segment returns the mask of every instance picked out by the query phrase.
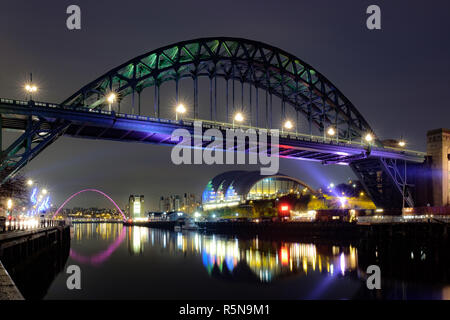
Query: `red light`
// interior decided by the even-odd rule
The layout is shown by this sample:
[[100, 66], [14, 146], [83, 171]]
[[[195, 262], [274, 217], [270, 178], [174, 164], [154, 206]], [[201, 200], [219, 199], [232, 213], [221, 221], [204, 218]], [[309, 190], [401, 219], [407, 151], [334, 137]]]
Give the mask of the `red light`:
[[282, 205], [281, 207], [281, 211], [284, 212], [290, 211], [289, 210], [289, 206], [287, 205]]
[[13, 216], [8, 216], [8, 218], [11, 222], [12, 217]]
[[281, 261], [283, 265], [287, 265], [289, 261], [289, 253], [286, 247], [282, 247], [281, 250]]
[[132, 219], [128, 219], [128, 223], [132, 223], [133, 222]]

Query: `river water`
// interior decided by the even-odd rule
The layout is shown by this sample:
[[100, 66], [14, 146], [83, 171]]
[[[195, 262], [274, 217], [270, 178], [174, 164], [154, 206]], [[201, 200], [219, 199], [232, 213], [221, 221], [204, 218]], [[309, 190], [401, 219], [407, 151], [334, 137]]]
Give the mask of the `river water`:
[[[48, 283], [46, 288], [39, 288], [43, 299], [450, 299], [450, 279], [448, 250], [425, 246], [393, 245], [339, 243], [331, 241], [305, 241], [299, 242], [253, 237], [221, 235], [196, 232], [178, 232], [142, 227], [126, 227], [119, 224], [74, 224], [70, 252], [64, 267]], [[381, 290], [368, 290], [366, 283], [366, 269], [369, 264], [380, 265], [382, 279]], [[69, 290], [66, 283], [69, 276], [66, 272], [68, 265], [79, 265], [81, 272], [81, 290]], [[31, 281], [20, 286], [33, 286]]]

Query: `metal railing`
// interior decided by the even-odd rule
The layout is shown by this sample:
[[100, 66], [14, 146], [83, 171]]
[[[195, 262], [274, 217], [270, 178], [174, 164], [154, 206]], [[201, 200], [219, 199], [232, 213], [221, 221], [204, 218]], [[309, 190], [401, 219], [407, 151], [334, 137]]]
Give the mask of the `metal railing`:
[[[31, 102], [35, 106], [55, 109], [56, 108], [66, 110], [99, 114], [112, 116], [118, 118], [170, 124], [177, 125], [193, 126], [195, 121], [202, 121], [202, 127], [208, 128], [212, 127], [226, 129], [254, 129], [256, 132], [267, 131], [269, 135], [271, 129], [251, 126], [236, 122], [230, 123], [200, 119], [194, 119], [185, 117], [179, 120], [160, 118], [122, 113], [113, 111], [83, 107], [62, 106], [62, 105], [52, 103], [29, 101], [19, 100], [0, 98], [0, 103], [22, 106], [28, 106]], [[380, 150], [389, 150], [398, 153], [406, 153], [417, 156], [422, 157], [426, 156], [426, 153], [409, 149], [386, 146], [379, 147], [369, 142], [363, 141], [363, 139], [353, 140], [349, 140], [337, 137], [328, 137], [325, 135], [317, 135], [301, 133], [293, 131], [287, 131], [278, 129], [280, 137], [283, 138], [319, 143], [334, 144], [338, 146], [365, 148], [371, 147]]]
[[425, 222], [432, 223], [450, 223], [450, 215], [427, 215], [393, 216], [384, 216], [380, 215], [378, 216], [363, 216], [357, 218], [357, 222], [361, 224], [371, 224], [394, 223], [421, 223]]
[[34, 219], [19, 219], [17, 218], [9, 220], [9, 219], [0, 216], [0, 232], [24, 231], [31, 230], [35, 230], [52, 227], [61, 226], [65, 226], [65, 220], [59, 220], [43, 218], [39, 219], [38, 218]]

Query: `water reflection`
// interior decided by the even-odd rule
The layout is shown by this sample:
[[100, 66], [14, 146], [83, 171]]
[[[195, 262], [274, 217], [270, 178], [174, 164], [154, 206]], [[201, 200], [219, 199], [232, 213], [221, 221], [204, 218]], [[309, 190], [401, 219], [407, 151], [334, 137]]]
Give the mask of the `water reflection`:
[[[287, 241], [283, 239], [210, 234], [195, 232], [178, 232], [142, 227], [125, 227], [120, 224], [76, 224], [74, 228], [69, 264], [76, 263], [80, 265], [85, 275], [90, 279], [82, 292], [68, 292], [65, 287], [65, 276], [61, 275], [54, 283], [47, 298], [122, 298], [169, 299], [239, 299], [243, 298], [262, 299], [421, 299], [425, 298], [448, 299], [450, 295], [450, 277], [448, 248], [429, 244], [416, 244], [410, 241], [400, 244], [388, 242], [360, 241], [356, 243], [340, 243], [333, 240], [308, 242]], [[382, 271], [382, 290], [367, 290], [365, 269], [372, 264], [379, 265]], [[104, 283], [111, 283], [110, 290], [103, 290]], [[123, 277], [123, 269], [132, 271]]]
[[124, 240], [126, 234], [128, 251], [130, 255], [143, 255], [146, 246], [163, 248], [169, 254], [175, 254], [179, 253], [201, 257], [202, 262], [209, 275], [219, 278], [247, 280], [258, 279], [259, 282], [269, 282], [279, 278], [295, 274], [302, 274], [307, 275], [312, 272], [317, 272], [330, 275], [352, 273], [357, 270], [357, 249], [352, 246], [318, 246], [312, 243], [274, 242], [260, 241], [257, 237], [247, 240], [190, 232], [186, 233], [140, 227], [119, 227], [113, 224], [84, 225], [76, 225], [74, 236], [75, 243], [87, 240], [101, 239], [106, 241], [115, 239], [107, 248], [88, 256], [78, 253], [72, 248], [69, 256], [79, 263], [99, 265], [108, 259]]
[[[86, 256], [78, 253], [72, 248], [70, 250], [70, 257], [79, 263], [90, 264], [98, 266], [105, 262], [111, 256], [113, 252], [117, 250], [117, 249], [124, 240], [126, 235], [126, 229], [124, 226], [114, 242], [109, 245], [106, 249], [90, 256]], [[100, 225], [100, 230], [104, 230], [104, 237], [101, 238], [108, 240], [111, 233], [111, 228], [109, 228], [105, 225]], [[77, 240], [80, 241], [82, 237], [82, 235], [79, 228], [77, 228]], [[88, 234], [92, 235], [92, 232], [88, 232]], [[88, 230], [93, 231], [89, 227]]]
[[[195, 245], [191, 247], [187, 246], [186, 250], [201, 253], [203, 264], [210, 274], [217, 274], [217, 270], [226, 276], [230, 273], [232, 277], [244, 272], [246, 265], [261, 282], [269, 282], [281, 277], [297, 274], [302, 274], [306, 275], [310, 272], [315, 271], [331, 275], [335, 272], [345, 273], [356, 269], [356, 251], [355, 247], [341, 248], [335, 248], [333, 253], [319, 251], [316, 245], [312, 244], [298, 243], [274, 242], [260, 246], [258, 238], [244, 241], [222, 239], [211, 236], [195, 234], [193, 240]], [[186, 235], [178, 234], [179, 238], [183, 239]]]
[[148, 234], [149, 229], [144, 227], [128, 227], [127, 231], [128, 233], [128, 250], [131, 255], [140, 255], [142, 254], [144, 250], [144, 246], [147, 244], [148, 240]]

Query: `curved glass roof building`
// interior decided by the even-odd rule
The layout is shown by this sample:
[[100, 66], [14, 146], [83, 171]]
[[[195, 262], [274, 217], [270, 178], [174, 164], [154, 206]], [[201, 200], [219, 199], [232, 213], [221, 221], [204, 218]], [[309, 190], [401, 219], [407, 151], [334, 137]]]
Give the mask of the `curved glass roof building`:
[[260, 175], [260, 171], [229, 171], [220, 174], [211, 179], [204, 190], [202, 196], [202, 203], [205, 210], [223, 207], [235, 206], [248, 200], [274, 199], [274, 198], [292, 193], [314, 193], [313, 189], [305, 183], [297, 179], [281, 174], [273, 175], [269, 176], [265, 175]]

